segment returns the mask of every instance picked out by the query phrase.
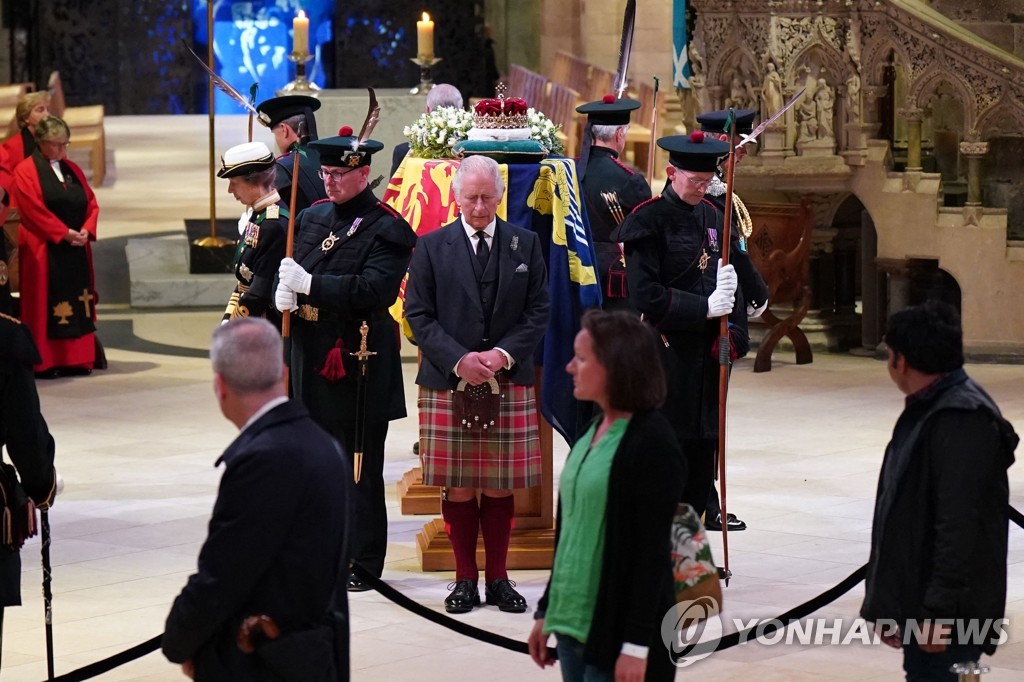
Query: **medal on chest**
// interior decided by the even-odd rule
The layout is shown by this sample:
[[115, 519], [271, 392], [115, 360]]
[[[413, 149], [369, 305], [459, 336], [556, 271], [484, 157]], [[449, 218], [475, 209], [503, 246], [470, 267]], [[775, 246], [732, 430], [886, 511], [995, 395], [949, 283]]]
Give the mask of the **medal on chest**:
[[362, 221], [362, 217], [357, 217], [353, 222], [346, 234], [346, 237], [350, 237], [354, 235], [357, 231]]
[[253, 277], [253, 271], [245, 263], [241, 263], [238, 268], [238, 274], [247, 282], [251, 282]]
[[339, 238], [332, 232], [329, 233], [328, 237], [323, 240], [321, 246], [322, 251], [326, 253], [330, 251], [336, 244]]
[[259, 226], [251, 222], [246, 227], [243, 240], [245, 246], [253, 248], [257, 247], [259, 239], [259, 234], [260, 230]]

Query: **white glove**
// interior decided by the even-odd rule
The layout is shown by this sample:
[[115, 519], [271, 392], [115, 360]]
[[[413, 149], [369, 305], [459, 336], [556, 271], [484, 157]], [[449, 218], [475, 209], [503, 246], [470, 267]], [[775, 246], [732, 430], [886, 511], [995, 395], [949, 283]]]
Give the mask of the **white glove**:
[[767, 308], [768, 301], [767, 300], [759, 307], [755, 308], [749, 304], [747, 306], [747, 315], [748, 319], [755, 319], [759, 317], [764, 313]]
[[282, 281], [279, 284], [275, 293], [275, 306], [280, 312], [291, 311], [298, 309], [297, 300], [297, 294]]
[[291, 258], [284, 258], [281, 262], [278, 273], [280, 282], [290, 288], [294, 293], [309, 294], [311, 285], [312, 275], [307, 272]]
[[723, 267], [719, 261], [716, 288], [708, 298], [708, 319], [729, 315], [733, 309], [737, 284], [737, 278], [734, 267], [730, 264]]
[[61, 476], [59, 472], [55, 470], [55, 497], [62, 494], [65, 486], [63, 477]]

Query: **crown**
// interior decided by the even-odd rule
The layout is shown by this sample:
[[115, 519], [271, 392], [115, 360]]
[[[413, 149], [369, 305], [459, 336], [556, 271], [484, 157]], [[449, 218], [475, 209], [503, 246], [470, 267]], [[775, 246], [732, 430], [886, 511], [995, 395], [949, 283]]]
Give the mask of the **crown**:
[[474, 107], [474, 126], [479, 129], [514, 129], [527, 127], [527, 112], [528, 106], [524, 99], [516, 98], [505, 98], [503, 83], [498, 89], [497, 97], [480, 100]]

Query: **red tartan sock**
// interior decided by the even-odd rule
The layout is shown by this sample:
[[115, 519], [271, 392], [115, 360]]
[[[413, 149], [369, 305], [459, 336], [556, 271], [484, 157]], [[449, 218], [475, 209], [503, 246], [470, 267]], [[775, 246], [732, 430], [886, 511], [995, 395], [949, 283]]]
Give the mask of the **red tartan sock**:
[[453, 502], [442, 499], [442, 514], [446, 524], [446, 531], [451, 542], [456, 562], [456, 580], [468, 579], [474, 582], [478, 581], [479, 573], [476, 560], [476, 552], [480, 515], [476, 497], [466, 502]]
[[513, 496], [492, 497], [485, 494], [481, 496], [480, 511], [480, 522], [485, 547], [486, 561], [485, 575], [487, 584], [499, 579], [507, 578], [506, 562], [510, 539], [515, 505]]

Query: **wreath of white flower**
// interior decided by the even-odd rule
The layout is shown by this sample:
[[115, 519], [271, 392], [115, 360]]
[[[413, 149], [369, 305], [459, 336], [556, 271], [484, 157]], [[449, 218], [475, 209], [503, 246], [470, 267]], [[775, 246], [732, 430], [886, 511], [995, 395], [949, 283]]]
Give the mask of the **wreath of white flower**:
[[[473, 113], [454, 107], [438, 107], [429, 113], [424, 113], [413, 125], [404, 127], [403, 134], [409, 141], [411, 153], [415, 157], [431, 159], [452, 158], [456, 156], [454, 147], [458, 142], [467, 139], [469, 130], [473, 127]], [[553, 154], [561, 154], [564, 148], [557, 135], [562, 126], [555, 124], [542, 113], [530, 107], [527, 111], [527, 119], [532, 139], [541, 144]]]

